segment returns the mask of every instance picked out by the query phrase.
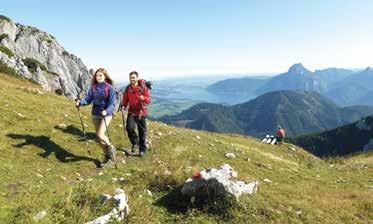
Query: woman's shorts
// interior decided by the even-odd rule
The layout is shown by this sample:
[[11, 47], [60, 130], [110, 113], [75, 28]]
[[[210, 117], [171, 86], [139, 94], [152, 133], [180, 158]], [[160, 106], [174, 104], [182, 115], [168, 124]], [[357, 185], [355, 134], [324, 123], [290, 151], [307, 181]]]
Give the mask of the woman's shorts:
[[[95, 126], [99, 125], [101, 121], [103, 118], [104, 117], [100, 116], [92, 115], [92, 121]], [[106, 119], [107, 125], [109, 124], [112, 118], [112, 116], [106, 116]]]

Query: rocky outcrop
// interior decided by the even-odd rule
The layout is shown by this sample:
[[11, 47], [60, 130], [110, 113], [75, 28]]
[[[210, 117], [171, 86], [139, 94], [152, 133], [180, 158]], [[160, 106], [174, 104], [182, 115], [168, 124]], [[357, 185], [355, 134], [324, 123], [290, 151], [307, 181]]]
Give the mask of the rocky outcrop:
[[207, 198], [213, 196], [225, 196], [229, 197], [233, 196], [237, 201], [242, 194], [253, 194], [257, 192], [258, 186], [258, 181], [253, 181], [249, 183], [245, 183], [244, 181], [231, 180], [237, 176], [237, 172], [232, 169], [228, 164], [223, 164], [219, 169], [211, 168], [195, 173], [192, 178], [187, 179], [183, 186], [181, 191], [183, 195], [187, 195], [192, 197]]
[[56, 92], [71, 98], [75, 98], [81, 93], [86, 91], [90, 83], [90, 76], [87, 68], [83, 63], [81, 59], [66, 51], [57, 41], [53, 36], [36, 28], [15, 23], [10, 20], [0, 19], [0, 44], [14, 53], [12, 57], [0, 51], [0, 61], [9, 67], [14, 68], [20, 75], [33, 80], [40, 84], [44, 90]]

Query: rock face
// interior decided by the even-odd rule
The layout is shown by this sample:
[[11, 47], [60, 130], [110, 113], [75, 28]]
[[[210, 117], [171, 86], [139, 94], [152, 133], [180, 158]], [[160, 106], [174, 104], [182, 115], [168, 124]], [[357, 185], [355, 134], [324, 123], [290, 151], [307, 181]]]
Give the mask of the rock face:
[[33, 80], [40, 84], [44, 90], [56, 92], [71, 98], [77, 97], [80, 93], [84, 92], [88, 89], [90, 82], [90, 76], [86, 66], [83, 64], [82, 60], [74, 55], [67, 52], [57, 41], [53, 36], [36, 28], [15, 23], [10, 20], [0, 18], [0, 45], [9, 49], [14, 55], [11, 57], [0, 50], [0, 61], [6, 65], [16, 70], [20, 75]]
[[245, 183], [244, 181], [239, 181], [231, 180], [231, 178], [237, 177], [237, 172], [232, 169], [228, 164], [224, 164], [218, 169], [212, 168], [199, 172], [195, 174], [185, 182], [182, 188], [182, 194], [190, 196], [201, 197], [208, 197], [212, 195], [219, 196], [234, 196], [237, 200], [244, 193], [249, 194], [253, 194], [257, 192], [258, 182], [254, 181], [249, 183]]

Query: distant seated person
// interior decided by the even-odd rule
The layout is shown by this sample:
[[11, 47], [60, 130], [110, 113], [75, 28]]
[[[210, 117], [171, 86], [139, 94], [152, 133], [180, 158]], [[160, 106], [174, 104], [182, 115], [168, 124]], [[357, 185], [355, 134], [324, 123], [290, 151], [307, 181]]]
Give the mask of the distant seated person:
[[282, 144], [284, 140], [285, 136], [285, 130], [280, 126], [278, 126], [278, 129], [276, 133], [277, 143], [278, 144]]

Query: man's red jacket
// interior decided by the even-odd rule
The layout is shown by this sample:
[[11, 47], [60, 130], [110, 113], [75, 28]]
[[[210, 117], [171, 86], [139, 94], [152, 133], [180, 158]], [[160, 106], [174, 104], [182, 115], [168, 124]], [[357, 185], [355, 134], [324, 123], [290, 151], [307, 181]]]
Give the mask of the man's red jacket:
[[[130, 115], [146, 117], [147, 115], [147, 109], [146, 107], [151, 101], [148, 88], [146, 87], [145, 82], [144, 80], [139, 80], [137, 86], [128, 85], [130, 86], [128, 86], [123, 94], [123, 97], [122, 104], [125, 109], [128, 105], [129, 106], [128, 113]], [[143, 101], [139, 100], [141, 95], [144, 97]]]
[[282, 129], [278, 129], [276, 135], [279, 137], [285, 137], [285, 130], [281, 128]]

